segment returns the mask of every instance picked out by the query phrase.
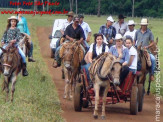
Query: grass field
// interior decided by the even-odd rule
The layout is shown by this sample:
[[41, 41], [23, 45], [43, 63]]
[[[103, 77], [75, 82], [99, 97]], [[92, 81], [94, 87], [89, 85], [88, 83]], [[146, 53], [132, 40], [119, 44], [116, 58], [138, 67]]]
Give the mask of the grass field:
[[[15, 98], [14, 102], [13, 103], [9, 102], [5, 103], [4, 100], [4, 93], [0, 92], [0, 121], [34, 121], [38, 122], [53, 121], [63, 121], [63, 118], [59, 115], [62, 111], [60, 107], [60, 103], [57, 94], [56, 89], [49, 74], [48, 73], [47, 68], [41, 56], [37, 37], [36, 32], [36, 28], [40, 26], [44, 27], [48, 27], [53, 26], [54, 19], [61, 18], [66, 18], [66, 16], [56, 16], [52, 15], [52, 16], [48, 15], [38, 16], [40, 15], [35, 16], [29, 15], [24, 15], [27, 19], [32, 39], [34, 43], [34, 57], [36, 58], [37, 62], [38, 63], [28, 63], [28, 70], [30, 74], [29, 76], [24, 78], [20, 75], [17, 81], [16, 87]], [[149, 21], [150, 25], [149, 26], [153, 33], [155, 38], [159, 36], [159, 44], [158, 44], [161, 51], [159, 54], [161, 69], [163, 68], [163, 51], [162, 49], [163, 45], [162, 41], [163, 37], [163, 28], [162, 30], [163, 24], [162, 19], [156, 19], [150, 18]], [[102, 24], [106, 23], [106, 20], [107, 16], [100, 16], [102, 17], [98, 18], [95, 16], [85, 16], [85, 21], [90, 25], [93, 34], [98, 32], [99, 29]], [[0, 37], [2, 37], [2, 35], [6, 27], [7, 22], [7, 18], [11, 16], [9, 15], [0, 15]], [[155, 93], [155, 82], [152, 82], [151, 91], [153, 93]], [[140, 23], [141, 18], [134, 18], [135, 22]], [[161, 70], [161, 81], [160, 79], [161, 82], [163, 77], [163, 73]], [[141, 26], [137, 25], [136, 25], [136, 29], [137, 29]], [[3, 77], [2, 76], [0, 83], [1, 86]], [[163, 88], [161, 91], [161, 95], [163, 96]], [[115, 20], [117, 20], [117, 17], [114, 17]], [[130, 19], [132, 18], [127, 18], [126, 21]], [[93, 36], [91, 40], [92, 42], [93, 40]], [[48, 39], [44, 41], [49, 41]], [[146, 86], [147, 88], [147, 83]]]

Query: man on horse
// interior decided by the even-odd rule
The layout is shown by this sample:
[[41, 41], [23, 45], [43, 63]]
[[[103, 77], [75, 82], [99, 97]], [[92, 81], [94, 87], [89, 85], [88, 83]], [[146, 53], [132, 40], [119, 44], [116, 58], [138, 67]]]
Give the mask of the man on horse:
[[101, 33], [106, 37], [108, 44], [109, 42], [109, 47], [110, 47], [114, 44], [116, 43], [114, 41], [113, 43], [113, 38], [115, 38], [116, 32], [115, 28], [112, 26], [112, 25], [114, 21], [112, 17], [113, 16], [109, 16], [107, 19], [107, 23], [106, 24], [101, 26], [99, 30], [99, 33]]
[[[84, 32], [82, 28], [79, 24], [79, 17], [75, 16], [73, 22], [75, 23], [70, 24], [66, 29], [64, 34], [66, 38], [66, 41], [72, 41], [70, 42], [77, 41], [78, 41], [78, 43], [82, 44], [84, 39], [85, 39]], [[53, 67], [56, 68], [61, 65], [61, 60], [59, 55], [59, 51], [61, 47], [62, 46], [59, 46], [56, 51], [55, 54], [55, 58], [56, 60], [54, 62]]]
[[141, 28], [138, 30], [137, 31], [135, 35], [135, 40], [134, 38], [137, 47], [139, 47], [141, 44], [143, 48], [148, 50], [150, 56], [151, 62], [152, 63], [151, 66], [151, 75], [150, 77], [153, 82], [154, 78], [154, 73], [156, 61], [155, 57], [151, 53], [149, 50], [149, 48], [153, 45], [154, 41], [154, 37], [151, 31], [147, 26], [148, 26], [148, 20], [145, 18], [144, 17], [141, 21], [140, 26], [141, 24]]

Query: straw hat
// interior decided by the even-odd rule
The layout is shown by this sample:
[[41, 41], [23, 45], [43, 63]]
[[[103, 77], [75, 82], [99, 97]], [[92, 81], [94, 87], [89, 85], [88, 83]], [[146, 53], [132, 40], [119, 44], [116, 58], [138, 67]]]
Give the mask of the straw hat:
[[113, 16], [110, 16], [106, 19], [109, 21], [113, 23], [114, 21], [115, 20], [111, 17]]
[[128, 23], [128, 25], [135, 25], [136, 23], [135, 24], [134, 20], [129, 20]]
[[148, 24], [148, 19], [146, 18], [142, 18], [140, 25], [148, 25], [149, 23]]
[[123, 38], [121, 34], [116, 34], [115, 39], [116, 40], [122, 39]]
[[18, 23], [18, 20], [16, 16], [12, 16], [9, 18], [8, 19], [7, 21], [9, 24], [10, 20], [16, 20]]
[[74, 13], [75, 12], [72, 11], [68, 12], [69, 13], [65, 16], [74, 16]]

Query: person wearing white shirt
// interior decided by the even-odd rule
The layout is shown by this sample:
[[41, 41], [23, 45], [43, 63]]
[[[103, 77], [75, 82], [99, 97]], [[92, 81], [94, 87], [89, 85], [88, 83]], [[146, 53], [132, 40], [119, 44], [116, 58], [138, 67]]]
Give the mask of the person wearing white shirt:
[[136, 31], [138, 30], [134, 29], [135, 25], [134, 21], [133, 20], [129, 20], [128, 25], [129, 29], [124, 35], [124, 37], [129, 36], [131, 36], [134, 41]]
[[133, 39], [131, 37], [127, 37], [125, 41], [125, 44], [126, 46], [129, 50], [129, 60], [128, 64], [129, 68], [130, 71], [134, 73], [132, 74], [136, 74], [137, 68], [137, 60], [138, 60], [137, 56], [138, 58], [137, 51], [135, 48], [134, 46], [133, 48]]
[[83, 30], [84, 31], [85, 39], [84, 43], [87, 49], [89, 49], [89, 45], [88, 42], [90, 42], [91, 34], [91, 30], [89, 25], [87, 25], [89, 24], [83, 21], [84, 17], [83, 15], [78, 15], [79, 19], [80, 19], [79, 23]]
[[85, 69], [87, 75], [88, 81], [92, 82], [90, 81], [89, 72], [88, 70], [91, 64], [93, 59], [94, 59], [102, 53], [104, 52], [108, 52], [109, 50], [108, 46], [103, 42], [104, 37], [103, 36], [103, 35], [99, 33], [94, 35], [95, 40], [94, 43], [91, 44], [89, 49], [86, 55], [85, 56], [84, 61], [85, 59], [86, 64], [82, 65], [81, 68], [84, 69]]
[[68, 17], [63, 24], [61, 30], [60, 30], [62, 34], [63, 36], [64, 34], [65, 29], [66, 31], [67, 26], [71, 24], [72, 22], [73, 24], [73, 20], [74, 14], [71, 10], [67, 15]]

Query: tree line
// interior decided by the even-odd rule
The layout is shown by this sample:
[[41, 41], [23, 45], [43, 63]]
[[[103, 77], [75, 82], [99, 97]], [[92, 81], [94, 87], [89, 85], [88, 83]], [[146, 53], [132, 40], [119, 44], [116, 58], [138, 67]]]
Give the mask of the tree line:
[[88, 14], [95, 15], [99, 15], [97, 16], [104, 15], [114, 15], [123, 14], [126, 16], [132, 16], [133, 13], [135, 17], [136, 16], [142, 16], [159, 17], [163, 17], [163, 0], [1, 0], [0, 5], [1, 8], [16, 8], [19, 6], [13, 6], [9, 4], [10, 1], [15, 2], [21, 2], [25, 1], [28, 2], [36, 2], [38, 1], [42, 2], [46, 2], [45, 1], [53, 3], [57, 1], [60, 2], [59, 6], [49, 6], [48, 4], [45, 6], [33, 6], [35, 5], [29, 6], [24, 6], [20, 5], [19, 7], [26, 9], [29, 9], [43, 11], [51, 10], [56, 11], [61, 11], [64, 9], [68, 11], [72, 10], [76, 13]]

